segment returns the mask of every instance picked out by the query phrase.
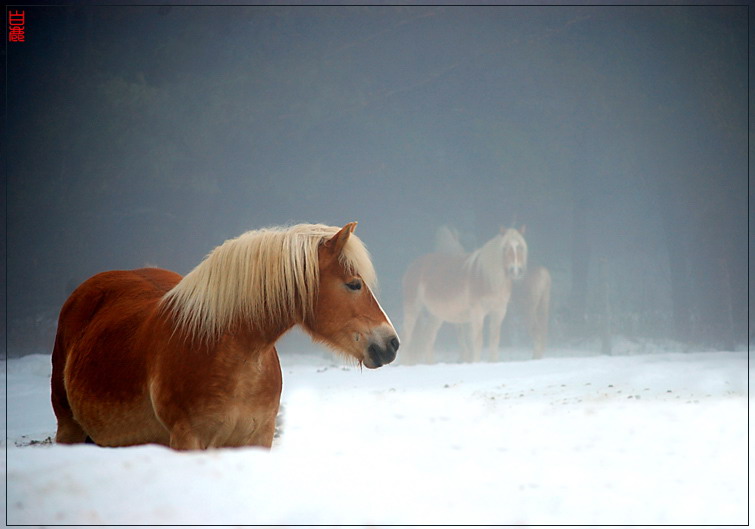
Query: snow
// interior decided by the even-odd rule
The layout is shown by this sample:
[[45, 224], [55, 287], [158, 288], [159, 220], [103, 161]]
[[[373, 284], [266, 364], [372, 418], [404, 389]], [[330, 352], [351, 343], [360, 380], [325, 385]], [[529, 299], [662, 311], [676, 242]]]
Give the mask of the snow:
[[477, 364], [395, 365], [369, 371], [346, 365], [313, 347], [309, 354], [282, 355], [284, 380], [282, 433], [271, 451], [251, 448], [180, 453], [158, 446], [106, 449], [90, 445], [62, 446], [41, 442], [55, 434], [55, 420], [49, 402], [50, 356], [34, 355], [7, 361], [7, 520], [8, 524], [624, 524], [747, 524], [748, 360], [747, 352], [629, 354], [611, 357], [565, 350], [541, 360], [520, 360]]

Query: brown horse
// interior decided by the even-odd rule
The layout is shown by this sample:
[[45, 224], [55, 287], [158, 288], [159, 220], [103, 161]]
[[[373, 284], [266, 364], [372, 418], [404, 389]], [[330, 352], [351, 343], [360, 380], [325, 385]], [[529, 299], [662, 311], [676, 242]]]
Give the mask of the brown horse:
[[[404, 325], [403, 332], [415, 355], [419, 354], [425, 362], [433, 362], [433, 348], [436, 336], [443, 322], [469, 325], [470, 339], [463, 342], [466, 360], [479, 361], [482, 347], [484, 319], [489, 318], [489, 345], [492, 360], [497, 360], [501, 324], [505, 316], [512, 289], [512, 281], [521, 279], [526, 274], [527, 258], [527, 245], [522, 233], [514, 228], [503, 229], [482, 247], [470, 254], [464, 253], [461, 246], [450, 233], [438, 237], [438, 241], [446, 250], [420, 257], [409, 266], [403, 280], [404, 296]], [[424, 344], [419, 344], [414, 332], [417, 321], [423, 310], [428, 314], [427, 336]]]
[[371, 292], [377, 280], [367, 250], [353, 233], [356, 223], [349, 223], [341, 229], [322, 225], [298, 225], [288, 228], [272, 228], [248, 232], [219, 246], [185, 277], [160, 269], [103, 272], [89, 279], [74, 291], [61, 309], [52, 360], [52, 405], [58, 421], [57, 443], [80, 443], [90, 439], [103, 447], [155, 443], [181, 449], [253, 445], [271, 447], [282, 386], [280, 364], [274, 344], [289, 329], [298, 323], [313, 337], [372, 369], [394, 361], [399, 344], [395, 330]]

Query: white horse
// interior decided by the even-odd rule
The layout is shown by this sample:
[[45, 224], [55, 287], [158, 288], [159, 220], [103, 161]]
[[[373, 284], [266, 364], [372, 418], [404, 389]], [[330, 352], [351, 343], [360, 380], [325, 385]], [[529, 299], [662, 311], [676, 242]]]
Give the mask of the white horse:
[[547, 344], [549, 321], [551, 289], [552, 280], [549, 270], [542, 266], [537, 266], [527, 272], [525, 279], [515, 284], [511, 301], [513, 306], [519, 305], [533, 346], [533, 358], [538, 359], [542, 357]]
[[522, 230], [502, 228], [500, 232], [483, 246], [470, 254], [466, 253], [452, 232], [440, 232], [437, 239], [442, 251], [422, 256], [410, 265], [403, 279], [404, 301], [404, 338], [416, 355], [419, 349], [414, 331], [418, 318], [424, 309], [428, 316], [427, 339], [421, 352], [425, 362], [433, 362], [433, 347], [438, 331], [444, 322], [469, 325], [469, 338], [463, 340], [466, 361], [479, 361], [483, 343], [483, 328], [485, 318], [489, 316], [489, 343], [491, 360], [497, 360], [501, 324], [505, 316], [512, 290], [512, 282], [525, 277], [527, 264], [527, 246]]

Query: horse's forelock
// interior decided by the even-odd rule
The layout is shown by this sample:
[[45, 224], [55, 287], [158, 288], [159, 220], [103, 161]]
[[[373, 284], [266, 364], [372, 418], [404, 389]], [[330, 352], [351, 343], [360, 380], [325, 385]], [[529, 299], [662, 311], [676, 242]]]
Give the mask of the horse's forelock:
[[522, 245], [526, 250], [527, 246], [526, 240], [519, 230], [513, 228], [509, 228], [499, 236], [502, 238], [501, 244], [504, 246], [515, 242]]
[[352, 234], [344, 248], [339, 259], [342, 265], [351, 273], [361, 276], [370, 289], [374, 291], [377, 287], [377, 276], [373, 266], [369, 252], [361, 240], [356, 235]]

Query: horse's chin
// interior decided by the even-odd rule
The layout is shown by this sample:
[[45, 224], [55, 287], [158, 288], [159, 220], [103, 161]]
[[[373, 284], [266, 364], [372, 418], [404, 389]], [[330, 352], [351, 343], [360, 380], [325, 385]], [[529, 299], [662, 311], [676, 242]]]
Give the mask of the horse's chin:
[[517, 273], [513, 273], [509, 274], [509, 276], [513, 281], [517, 282], [521, 281], [525, 278], [526, 274], [526, 270], [523, 270]]
[[341, 333], [337, 336], [326, 337], [305, 326], [304, 329], [309, 333], [313, 340], [324, 344], [341, 356], [355, 360], [361, 365], [369, 369], [376, 369], [394, 361], [400, 344], [398, 337], [392, 327], [384, 326], [380, 327], [369, 336], [360, 333], [346, 332]]
[[332, 340], [314, 333], [310, 333], [313, 340], [326, 346], [335, 354], [350, 363], [366, 367], [369, 369], [375, 369], [385, 364], [377, 362], [370, 358], [369, 353], [365, 351], [360, 347], [355, 347], [355, 343], [344, 340], [341, 342]]
[[361, 362], [363, 366], [369, 369], [376, 369], [383, 366], [385, 364], [380, 364], [376, 363], [371, 359], [367, 358]]

